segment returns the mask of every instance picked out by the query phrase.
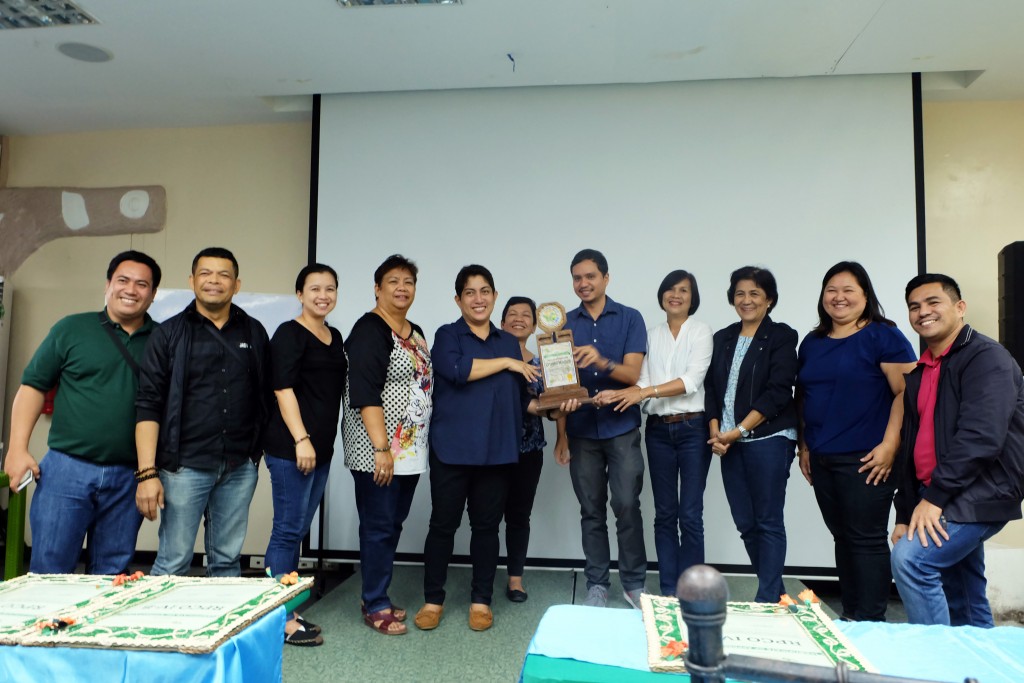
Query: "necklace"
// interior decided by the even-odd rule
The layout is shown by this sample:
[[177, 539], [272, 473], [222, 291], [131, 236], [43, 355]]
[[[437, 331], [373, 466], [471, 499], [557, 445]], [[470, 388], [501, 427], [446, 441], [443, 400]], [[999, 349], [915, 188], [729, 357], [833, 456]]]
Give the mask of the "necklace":
[[[400, 338], [405, 339], [411, 334], [411, 323], [404, 319], [399, 323], [396, 324], [395, 320], [378, 306], [372, 310], [378, 315], [379, 315]], [[408, 332], [405, 331], [408, 326]]]

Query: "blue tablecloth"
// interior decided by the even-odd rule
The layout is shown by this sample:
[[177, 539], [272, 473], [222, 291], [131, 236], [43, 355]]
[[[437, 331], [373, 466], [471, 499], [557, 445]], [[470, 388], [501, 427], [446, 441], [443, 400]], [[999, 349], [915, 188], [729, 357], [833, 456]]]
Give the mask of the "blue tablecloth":
[[80, 681], [91, 683], [122, 681], [126, 683], [249, 682], [282, 681], [283, 636], [286, 614], [285, 607], [279, 607], [231, 638], [210, 654], [190, 654], [127, 650], [49, 647], [0, 646], [0, 683], [24, 683], [28, 681], [57, 681], [61, 683]]
[[[959, 683], [970, 675], [983, 683], [1024, 683], [1024, 628], [1002, 627], [991, 629], [900, 624], [837, 622], [837, 626], [881, 673]], [[640, 612], [635, 610], [605, 609], [566, 605], [550, 607], [542, 619], [527, 651], [527, 662], [533, 657], [570, 660], [648, 673], [646, 638]], [[665, 674], [657, 676], [672, 676], [679, 681], [680, 675]], [[577, 680], [589, 680], [585, 675]]]

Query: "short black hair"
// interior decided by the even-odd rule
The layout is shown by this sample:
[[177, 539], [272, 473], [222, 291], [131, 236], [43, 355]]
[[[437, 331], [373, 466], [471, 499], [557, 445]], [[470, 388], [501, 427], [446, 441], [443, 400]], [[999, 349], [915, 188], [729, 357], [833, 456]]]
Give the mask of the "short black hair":
[[158, 288], [161, 281], [162, 275], [161, 269], [155, 260], [148, 255], [142, 252], [134, 250], [127, 250], [116, 255], [110, 262], [108, 266], [106, 278], [108, 282], [112, 279], [114, 273], [121, 264], [127, 261], [139, 263], [146, 266], [151, 270], [152, 278], [152, 286], [154, 290]]
[[239, 275], [239, 265], [237, 260], [231, 251], [225, 248], [219, 247], [207, 247], [197, 253], [192, 262], [192, 272], [194, 275], [199, 260], [203, 257], [224, 259], [229, 260], [233, 266], [236, 279]]
[[381, 286], [383, 282], [383, 277], [389, 272], [396, 269], [408, 271], [412, 276], [415, 284], [417, 282], [418, 274], [418, 268], [414, 262], [400, 254], [392, 254], [385, 259], [377, 268], [374, 273], [374, 282], [377, 287]]
[[733, 305], [736, 288], [741, 280], [752, 280], [757, 287], [765, 291], [766, 297], [771, 301], [766, 312], [770, 313], [778, 304], [778, 290], [776, 280], [769, 269], [755, 266], [745, 266], [732, 272], [730, 279], [730, 284], [727, 294], [729, 303]]
[[659, 306], [664, 310], [663, 302], [663, 295], [684, 280], [689, 280], [691, 291], [691, 304], [687, 315], [692, 315], [698, 310], [700, 302], [700, 297], [697, 282], [694, 276], [686, 270], [679, 269], [671, 272], [665, 277], [659, 286], [658, 291], [657, 298]]
[[905, 302], [909, 302], [909, 297], [913, 290], [927, 284], [937, 283], [941, 285], [943, 289], [954, 303], [959, 302], [962, 298], [961, 291], [957, 282], [951, 277], [943, 274], [933, 273], [924, 273], [916, 276], [909, 281], [905, 290]]
[[300, 270], [296, 279], [296, 293], [301, 292], [304, 288], [307, 279], [310, 274], [319, 273], [325, 273], [330, 274], [333, 278], [337, 287], [338, 283], [338, 276], [336, 271], [331, 267], [325, 264], [317, 263], [311, 263]]
[[501, 321], [504, 322], [510, 307], [514, 305], [527, 304], [530, 308], [534, 323], [536, 323], [536, 305], [533, 299], [523, 296], [512, 296], [506, 303], [503, 309], [501, 317]]
[[570, 271], [578, 264], [586, 260], [590, 260], [594, 261], [598, 269], [602, 275], [608, 275], [608, 263], [606, 258], [600, 251], [593, 249], [583, 249], [574, 256], [570, 265]]
[[845, 272], [851, 274], [864, 292], [866, 302], [865, 309], [860, 318], [869, 322], [876, 322], [895, 327], [895, 322], [885, 317], [884, 311], [873, 288], [870, 278], [864, 267], [860, 263], [853, 261], [844, 261], [836, 264], [829, 269], [823, 278], [817, 305], [819, 323], [811, 333], [818, 337], [824, 337], [833, 331], [833, 321], [824, 308], [823, 297], [828, 283], [834, 276]]
[[484, 266], [477, 264], [471, 264], [463, 267], [457, 275], [455, 282], [455, 288], [456, 296], [460, 297], [464, 289], [469, 278], [473, 276], [479, 276], [484, 278], [492, 289], [495, 290], [494, 280], [490, 271]]

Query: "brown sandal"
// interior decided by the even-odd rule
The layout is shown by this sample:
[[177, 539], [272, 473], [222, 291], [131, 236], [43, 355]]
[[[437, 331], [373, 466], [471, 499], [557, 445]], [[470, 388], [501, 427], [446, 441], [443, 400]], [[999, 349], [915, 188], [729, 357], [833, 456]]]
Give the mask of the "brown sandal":
[[[405, 622], [407, 618], [407, 609], [398, 606], [392, 605], [390, 609], [395, 620], [399, 622]], [[364, 617], [368, 614], [364, 603], [361, 603], [361, 612]]]
[[[407, 633], [407, 627], [397, 619], [390, 609], [391, 608], [372, 613], [366, 613], [364, 616], [364, 623], [372, 629], [384, 635], [403, 635]], [[397, 624], [401, 630], [392, 630], [391, 626]]]

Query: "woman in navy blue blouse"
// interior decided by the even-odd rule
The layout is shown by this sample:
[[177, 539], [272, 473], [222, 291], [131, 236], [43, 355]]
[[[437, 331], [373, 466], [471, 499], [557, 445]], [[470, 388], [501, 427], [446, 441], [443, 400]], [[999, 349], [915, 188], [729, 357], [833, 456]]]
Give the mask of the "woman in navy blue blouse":
[[[519, 460], [513, 471], [504, 512], [508, 579], [506, 595], [511, 602], [525, 602], [528, 597], [522, 582], [530, 535], [530, 519], [543, 465], [543, 451], [546, 446], [543, 423], [541, 416], [526, 413], [523, 417], [523, 428]], [[514, 296], [509, 299], [502, 312], [502, 329], [518, 339], [523, 360], [540, 369], [539, 359], [525, 346], [536, 329], [536, 303], [528, 297]], [[568, 447], [564, 419], [558, 419], [555, 458], [563, 466], [568, 465]], [[528, 393], [535, 398], [543, 391], [543, 380], [539, 377], [528, 384]]]
[[496, 297], [493, 276], [484, 266], [472, 265], [462, 267], [455, 281], [455, 301], [462, 313], [461, 319], [437, 329], [431, 354], [435, 378], [434, 405], [429, 437], [430, 453], [431, 516], [424, 548], [424, 605], [416, 615], [415, 623], [422, 631], [437, 628], [443, 611], [448, 565], [464, 511], [468, 509], [471, 528], [470, 554], [472, 565], [470, 628], [479, 631], [489, 629], [494, 621], [490, 607], [500, 545], [498, 534], [512, 469], [519, 459], [523, 410], [537, 414], [536, 399], [531, 400], [525, 385], [539, 376], [537, 368], [522, 359], [518, 339], [490, 323]]
[[916, 356], [908, 340], [884, 314], [868, 275], [858, 262], [839, 262], [824, 275], [818, 305], [819, 325], [801, 342], [798, 396], [801, 409], [800, 469], [812, 487], [826, 525], [834, 538], [836, 565], [842, 593], [843, 619], [884, 621], [891, 581], [887, 525], [895, 486], [888, 478], [899, 443], [903, 411], [904, 374], [913, 369]]

